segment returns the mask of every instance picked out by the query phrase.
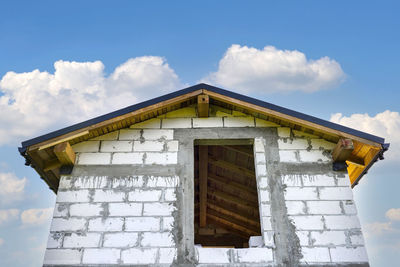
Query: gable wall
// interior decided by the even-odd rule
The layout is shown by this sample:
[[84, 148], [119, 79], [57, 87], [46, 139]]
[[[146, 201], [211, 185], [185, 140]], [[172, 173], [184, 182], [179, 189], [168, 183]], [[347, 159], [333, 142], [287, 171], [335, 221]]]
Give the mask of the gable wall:
[[[169, 264], [173, 263], [212, 264], [271, 264], [289, 262], [295, 266], [299, 264], [358, 263], [363, 264], [368, 262], [347, 173], [331, 172], [332, 164], [329, 151], [335, 145], [321, 139], [237, 112], [231, 112], [212, 107], [212, 118], [197, 118], [195, 108], [188, 107], [136, 125], [72, 146], [78, 157], [72, 175], [61, 177], [56, 206], [44, 262], [48, 266], [62, 264], [80, 265], [99, 264]], [[193, 247], [193, 139], [217, 139], [221, 138], [254, 138], [254, 147], [262, 232], [265, 247], [245, 249], [207, 248]]]

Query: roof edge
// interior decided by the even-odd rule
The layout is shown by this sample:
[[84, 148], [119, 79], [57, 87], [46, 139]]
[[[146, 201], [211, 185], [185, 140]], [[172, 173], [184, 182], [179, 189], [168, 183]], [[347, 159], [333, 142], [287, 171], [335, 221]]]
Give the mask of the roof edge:
[[300, 119], [324, 126], [332, 129], [356, 136], [383, 145], [385, 139], [380, 137], [357, 130], [344, 126], [325, 120], [309, 115], [276, 105], [260, 100], [240, 94], [223, 89], [203, 83], [201, 83], [171, 93], [142, 102], [93, 118], [52, 132], [27, 140], [22, 142], [18, 152], [24, 153], [28, 147], [53, 138], [75, 131], [93, 124], [99, 123], [115, 117], [123, 115], [154, 104], [198, 90], [203, 89], [219, 94], [246, 102], [294, 117]]

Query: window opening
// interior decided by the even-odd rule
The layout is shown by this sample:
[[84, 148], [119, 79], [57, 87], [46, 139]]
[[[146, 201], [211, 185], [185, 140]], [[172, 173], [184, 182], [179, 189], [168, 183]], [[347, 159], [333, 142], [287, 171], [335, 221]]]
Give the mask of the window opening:
[[243, 248], [249, 247], [249, 239], [253, 236], [261, 236], [261, 232], [257, 188], [252, 140], [195, 140], [194, 155], [194, 180], [195, 184], [194, 213], [194, 226], [195, 232], [194, 237], [195, 245], [200, 245], [204, 247], [220, 247]]

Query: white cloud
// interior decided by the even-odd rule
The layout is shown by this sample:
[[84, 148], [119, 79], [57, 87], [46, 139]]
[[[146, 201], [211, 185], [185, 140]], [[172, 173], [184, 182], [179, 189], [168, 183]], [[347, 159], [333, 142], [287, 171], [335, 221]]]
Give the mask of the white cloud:
[[380, 235], [388, 233], [391, 233], [396, 231], [397, 230], [392, 227], [392, 222], [376, 222], [368, 224], [367, 224], [363, 227], [365, 236], [368, 238], [373, 236]]
[[245, 93], [250, 92], [267, 92], [298, 91], [312, 92], [332, 87], [344, 80], [345, 75], [339, 63], [329, 57], [325, 57], [315, 60], [307, 59], [305, 54], [296, 50], [280, 50], [272, 46], [267, 46], [260, 50], [252, 47], [242, 46], [234, 44], [228, 49], [219, 63], [218, 70], [204, 79], [204, 81], [239, 90]]
[[17, 209], [2, 209], [4, 210], [0, 210], [0, 226], [3, 223], [9, 222], [14, 220], [17, 219], [20, 213], [21, 212]]
[[385, 138], [385, 142], [389, 143], [391, 144], [388, 152], [385, 153], [385, 159], [390, 161], [399, 161], [400, 151], [400, 116], [399, 112], [392, 111], [386, 110], [385, 112], [379, 113], [372, 117], [367, 114], [352, 114], [351, 116], [347, 117], [340, 113], [338, 113], [331, 115], [330, 121], [362, 131], [363, 131]]
[[391, 208], [393, 209], [389, 209], [386, 213], [387, 214], [385, 214], [388, 219], [392, 221], [400, 221], [400, 208], [394, 209], [396, 208]]
[[24, 210], [21, 214], [21, 220], [24, 226], [33, 226], [40, 225], [48, 221], [52, 216], [53, 212], [53, 208], [46, 208], [42, 209], [32, 209]]
[[11, 173], [0, 173], [0, 204], [5, 203], [9, 203], [11, 202], [22, 198], [27, 180], [25, 177], [21, 179], [18, 178], [15, 174]]
[[395, 223], [400, 220], [400, 208], [394, 209], [396, 208], [392, 208], [388, 210], [385, 214], [388, 219], [388, 221], [384, 222], [376, 222], [368, 224], [367, 224], [363, 227], [365, 236], [370, 237], [377, 236], [385, 234], [400, 234], [400, 225]]
[[58, 61], [54, 63], [55, 70], [54, 74], [37, 70], [24, 73], [7, 72], [0, 81], [0, 109], [2, 113], [0, 117], [0, 145], [22, 140], [64, 126], [82, 121], [135, 103], [179, 88], [181, 84], [176, 74], [162, 57], [146, 56], [130, 59], [115, 69], [109, 76], [105, 75], [103, 63], [99, 61], [91, 62], [80, 62]]
[[0, 238], [0, 245], [1, 247], [4, 243], [4, 239]]

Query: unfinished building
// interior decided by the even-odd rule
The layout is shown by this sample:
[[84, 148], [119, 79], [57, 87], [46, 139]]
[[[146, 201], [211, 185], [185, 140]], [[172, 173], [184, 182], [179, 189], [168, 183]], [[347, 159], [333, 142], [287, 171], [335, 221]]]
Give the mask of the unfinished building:
[[360, 225], [353, 197], [352, 188], [389, 147], [382, 138], [205, 84], [200, 84], [104, 115], [24, 142], [19, 150], [26, 160], [57, 195], [56, 203], [43, 266], [129, 266], [133, 265], [246, 266], [369, 266]]

